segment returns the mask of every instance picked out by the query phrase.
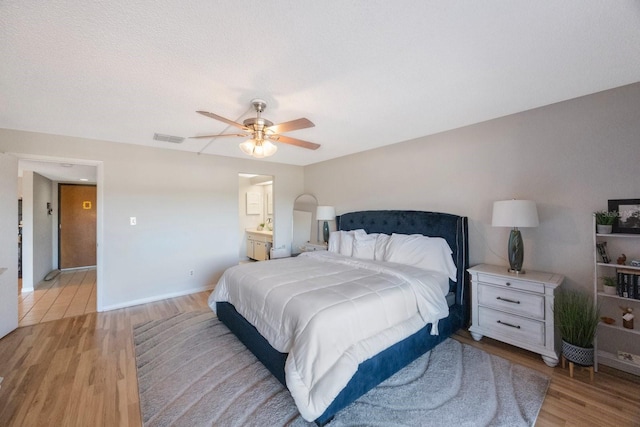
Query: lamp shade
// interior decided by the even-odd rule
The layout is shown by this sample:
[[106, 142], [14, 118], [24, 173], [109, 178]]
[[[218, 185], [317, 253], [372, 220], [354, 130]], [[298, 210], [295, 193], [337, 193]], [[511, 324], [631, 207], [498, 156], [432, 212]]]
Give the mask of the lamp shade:
[[274, 154], [277, 150], [277, 146], [269, 141], [251, 139], [247, 140], [239, 145], [240, 149], [246, 154], [257, 158], [261, 158], [268, 157]]
[[493, 207], [492, 226], [499, 227], [537, 227], [539, 222], [536, 205], [534, 201], [526, 200], [517, 200], [495, 201]]
[[316, 215], [316, 219], [319, 220], [329, 221], [330, 220], [335, 220], [336, 215], [334, 206], [317, 206]]

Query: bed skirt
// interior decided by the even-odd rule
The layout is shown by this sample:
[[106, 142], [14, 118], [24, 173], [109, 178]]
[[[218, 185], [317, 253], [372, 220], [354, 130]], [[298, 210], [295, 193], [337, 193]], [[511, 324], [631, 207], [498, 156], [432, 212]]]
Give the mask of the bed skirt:
[[[460, 305], [453, 305], [447, 318], [440, 320], [438, 325], [439, 335], [430, 335], [432, 324], [427, 324], [424, 328], [360, 364], [355, 374], [322, 415], [315, 420], [316, 424], [323, 425], [330, 421], [336, 413], [420, 356], [434, 347], [465, 325], [466, 314]], [[286, 388], [285, 371], [285, 365], [287, 354], [279, 352], [272, 347], [265, 338], [260, 335], [256, 328], [252, 325], [238, 313], [233, 305], [227, 302], [216, 302], [216, 308], [217, 316], [265, 366]]]

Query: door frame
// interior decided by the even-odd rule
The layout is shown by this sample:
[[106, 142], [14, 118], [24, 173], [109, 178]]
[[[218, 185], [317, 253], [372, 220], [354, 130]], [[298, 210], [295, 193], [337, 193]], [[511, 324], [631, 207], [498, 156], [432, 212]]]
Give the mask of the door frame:
[[[61, 163], [94, 166], [96, 167], [96, 198], [97, 202], [96, 235], [96, 308], [98, 312], [104, 311], [103, 305], [104, 297], [104, 253], [103, 249], [104, 229], [104, 163], [98, 160], [94, 160], [37, 155], [22, 153], [10, 153], [21, 159], [45, 162]], [[33, 273], [33, 261], [25, 263], [23, 257], [23, 273], [28, 267]], [[18, 195], [18, 188], [16, 188], [15, 196], [17, 201]], [[57, 223], [52, 227], [57, 227]], [[23, 250], [25, 243], [23, 240]]]
[[[10, 333], [18, 327], [18, 240], [11, 236], [17, 236], [18, 224], [18, 158], [10, 153], [0, 153], [0, 174], [2, 178], [0, 185], [2, 203], [0, 207], [0, 230], [1, 240], [4, 244], [0, 250], [0, 338]], [[15, 188], [15, 192], [11, 192], [11, 187]]]

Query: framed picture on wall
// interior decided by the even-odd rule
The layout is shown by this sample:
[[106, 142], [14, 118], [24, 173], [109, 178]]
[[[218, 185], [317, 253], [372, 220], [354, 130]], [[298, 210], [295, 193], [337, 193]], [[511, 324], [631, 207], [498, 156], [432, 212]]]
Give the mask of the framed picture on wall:
[[262, 212], [262, 198], [260, 193], [256, 192], [246, 192], [246, 215], [260, 215]]
[[640, 199], [620, 199], [616, 200], [608, 200], [608, 211], [616, 211], [619, 213], [618, 220], [613, 225], [612, 233], [623, 233], [640, 234]]

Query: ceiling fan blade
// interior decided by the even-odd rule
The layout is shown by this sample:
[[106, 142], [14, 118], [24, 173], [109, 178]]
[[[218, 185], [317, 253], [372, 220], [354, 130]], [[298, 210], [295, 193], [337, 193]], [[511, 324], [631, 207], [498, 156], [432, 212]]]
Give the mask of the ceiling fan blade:
[[248, 128], [242, 124], [233, 121], [213, 113], [204, 111], [197, 111], [197, 113], [201, 114], [210, 118], [221, 121], [228, 124], [244, 130], [248, 130]]
[[305, 118], [298, 119], [271, 126], [266, 129], [267, 131], [271, 131], [275, 134], [278, 134], [291, 131], [313, 127], [315, 126], [313, 122]]
[[275, 141], [297, 146], [308, 149], [315, 150], [319, 148], [321, 144], [318, 144], [286, 136], [280, 135], [269, 135], [267, 138]]
[[191, 139], [204, 139], [208, 138], [227, 137], [233, 136], [238, 137], [249, 137], [252, 135], [244, 134], [215, 134], [211, 135], [201, 135], [188, 137]]

